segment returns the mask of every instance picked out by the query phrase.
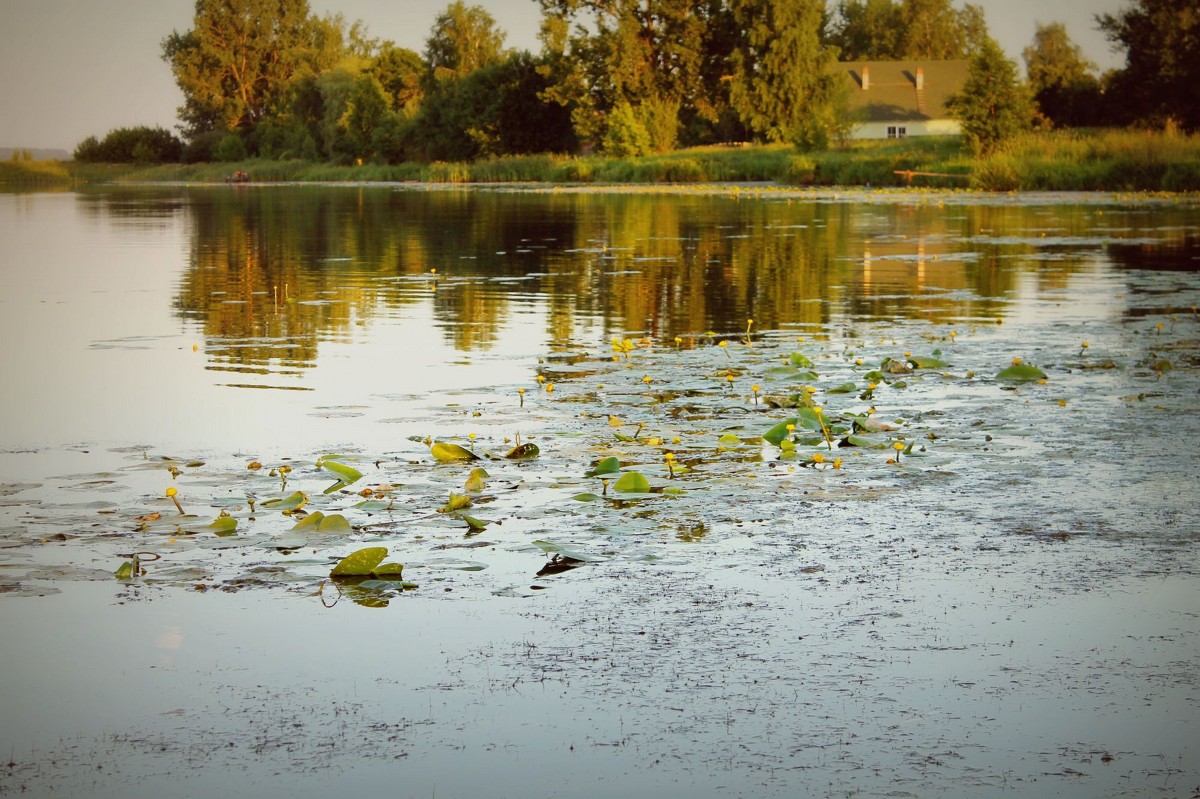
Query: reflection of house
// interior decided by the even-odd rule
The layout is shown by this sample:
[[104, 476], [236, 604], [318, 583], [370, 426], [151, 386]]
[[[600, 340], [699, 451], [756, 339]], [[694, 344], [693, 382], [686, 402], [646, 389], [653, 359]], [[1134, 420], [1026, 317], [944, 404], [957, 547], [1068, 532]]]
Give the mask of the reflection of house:
[[858, 120], [852, 137], [856, 139], [894, 138], [922, 135], [956, 135], [960, 133], [959, 123], [951, 118], [945, 106], [947, 99], [962, 86], [967, 77], [968, 62], [964, 60], [942, 61], [889, 61], [845, 62], [837, 65], [851, 83], [849, 107]]

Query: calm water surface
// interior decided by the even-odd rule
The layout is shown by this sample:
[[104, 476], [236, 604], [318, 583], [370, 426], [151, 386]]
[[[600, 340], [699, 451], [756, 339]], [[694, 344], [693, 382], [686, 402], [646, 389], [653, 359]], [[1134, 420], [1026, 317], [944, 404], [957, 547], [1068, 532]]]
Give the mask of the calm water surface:
[[[223, 793], [311, 797], [333, 790], [405, 796], [1194, 796], [1200, 781], [1200, 645], [1197, 370], [1200, 365], [1200, 208], [1193, 202], [1107, 196], [809, 195], [731, 186], [702, 192], [247, 186], [115, 188], [0, 196], [0, 334], [5, 342], [0, 446], [0, 752], [0, 795], [195, 796]], [[374, 610], [345, 600], [327, 609], [313, 592], [342, 541], [279, 554], [288, 525], [245, 509], [246, 461], [296, 459], [296, 485], [362, 525], [344, 498], [306, 482], [323, 452], [351, 452], [372, 483], [402, 484], [406, 517], [382, 532], [360, 526], [352, 542], [386, 542], [422, 587]], [[898, 469], [869, 451], [840, 471], [797, 468], [764, 447], [717, 451], [721, 430], [752, 441], [787, 412], [769, 412], [744, 383], [761, 379], [772, 398], [789, 393], [769, 366], [796, 348], [812, 354], [829, 407], [899, 419], [924, 448]], [[614, 453], [667, 484], [658, 452], [613, 449], [607, 414], [682, 435], [688, 496], [625, 502], [575, 502], [588, 461]], [[431, 463], [423, 436], [466, 441], [476, 431], [489, 451], [518, 431], [542, 441], [537, 464], [487, 463], [499, 487], [478, 514], [502, 521], [477, 538], [428, 515], [464, 475]], [[186, 500], [237, 515], [240, 537], [133, 538], [132, 513], [170, 509], [160, 455], [196, 460], [178, 481]], [[860, 401], [863, 370], [906, 351], [942, 354], [952, 365]], [[534, 576], [547, 557], [532, 540], [568, 542], [597, 561], [557, 575]], [[1046, 368], [1047, 385], [1003, 386], [990, 378], [1016, 355]], [[111, 578], [123, 555], [147, 545], [165, 556], [132, 585]], [[654, 342], [613, 365], [611, 337]], [[643, 373], [672, 391], [656, 395], [641, 384]], [[538, 374], [558, 384], [554, 398], [537, 389]], [[844, 378], [858, 383], [849, 396], [828, 391]], [[740, 344], [751, 318], [755, 346]]]

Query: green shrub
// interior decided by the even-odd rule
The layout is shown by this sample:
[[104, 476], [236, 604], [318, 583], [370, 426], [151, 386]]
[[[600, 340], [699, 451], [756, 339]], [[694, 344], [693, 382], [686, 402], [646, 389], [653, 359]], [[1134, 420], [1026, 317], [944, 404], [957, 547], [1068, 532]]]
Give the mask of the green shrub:
[[244, 142], [241, 137], [233, 133], [228, 133], [222, 137], [212, 149], [212, 156], [214, 160], [227, 163], [246, 160], [249, 156]]
[[997, 154], [983, 161], [972, 175], [971, 183], [972, 187], [990, 191], [1012, 191], [1021, 188], [1021, 182], [1016, 163], [1012, 157], [1006, 154]]
[[87, 163], [158, 163], [177, 162], [181, 159], [183, 148], [182, 141], [161, 127], [140, 126], [131, 128], [119, 128], [111, 131], [100, 141], [94, 135], [86, 138], [75, 148], [74, 160]]
[[813, 185], [818, 171], [816, 162], [812, 157], [805, 155], [798, 155], [789, 159], [785, 170], [779, 180], [790, 185]]
[[606, 155], [618, 158], [634, 157], [648, 155], [652, 150], [652, 142], [650, 134], [632, 106], [627, 103], [619, 103], [609, 114], [603, 144], [603, 149]]

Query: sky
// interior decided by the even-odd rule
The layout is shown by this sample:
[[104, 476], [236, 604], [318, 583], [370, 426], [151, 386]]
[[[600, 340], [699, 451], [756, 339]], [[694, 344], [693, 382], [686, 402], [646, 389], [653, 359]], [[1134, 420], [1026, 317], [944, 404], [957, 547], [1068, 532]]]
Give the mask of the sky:
[[[161, 41], [174, 30], [189, 30], [194, 12], [194, 0], [4, 0], [0, 7], [0, 147], [73, 149], [87, 135], [101, 137], [113, 128], [146, 125], [174, 129], [182, 97], [161, 57]], [[1032, 41], [1036, 23], [1063, 22], [1070, 36], [1102, 70], [1122, 65], [1123, 55], [1113, 52], [1092, 21], [1097, 13], [1115, 13], [1127, 4], [1118, 0], [975, 0], [984, 8], [990, 32], [1023, 69], [1020, 51]], [[450, 3], [442, 0], [308, 0], [314, 14], [341, 13], [349, 20], [363, 20], [370, 35], [421, 52], [436, 15]], [[506, 45], [536, 52], [540, 7], [537, 0], [468, 0], [468, 4], [483, 6], [507, 34]]]

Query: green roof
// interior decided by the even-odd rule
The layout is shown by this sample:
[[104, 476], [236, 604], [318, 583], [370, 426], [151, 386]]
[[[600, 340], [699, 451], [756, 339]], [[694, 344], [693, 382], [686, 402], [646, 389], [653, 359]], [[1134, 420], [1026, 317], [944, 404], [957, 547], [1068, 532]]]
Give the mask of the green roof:
[[[962, 86], [968, 74], [968, 62], [964, 60], [947, 60], [939, 61], [912, 60], [908, 61], [875, 61], [841, 62], [838, 66], [851, 84], [850, 109], [858, 113], [863, 122], [914, 121], [949, 118], [950, 114], [945, 106], [947, 99]], [[917, 90], [918, 68], [923, 71], [923, 93]], [[867, 86], [864, 90], [864, 72], [868, 75]]]

